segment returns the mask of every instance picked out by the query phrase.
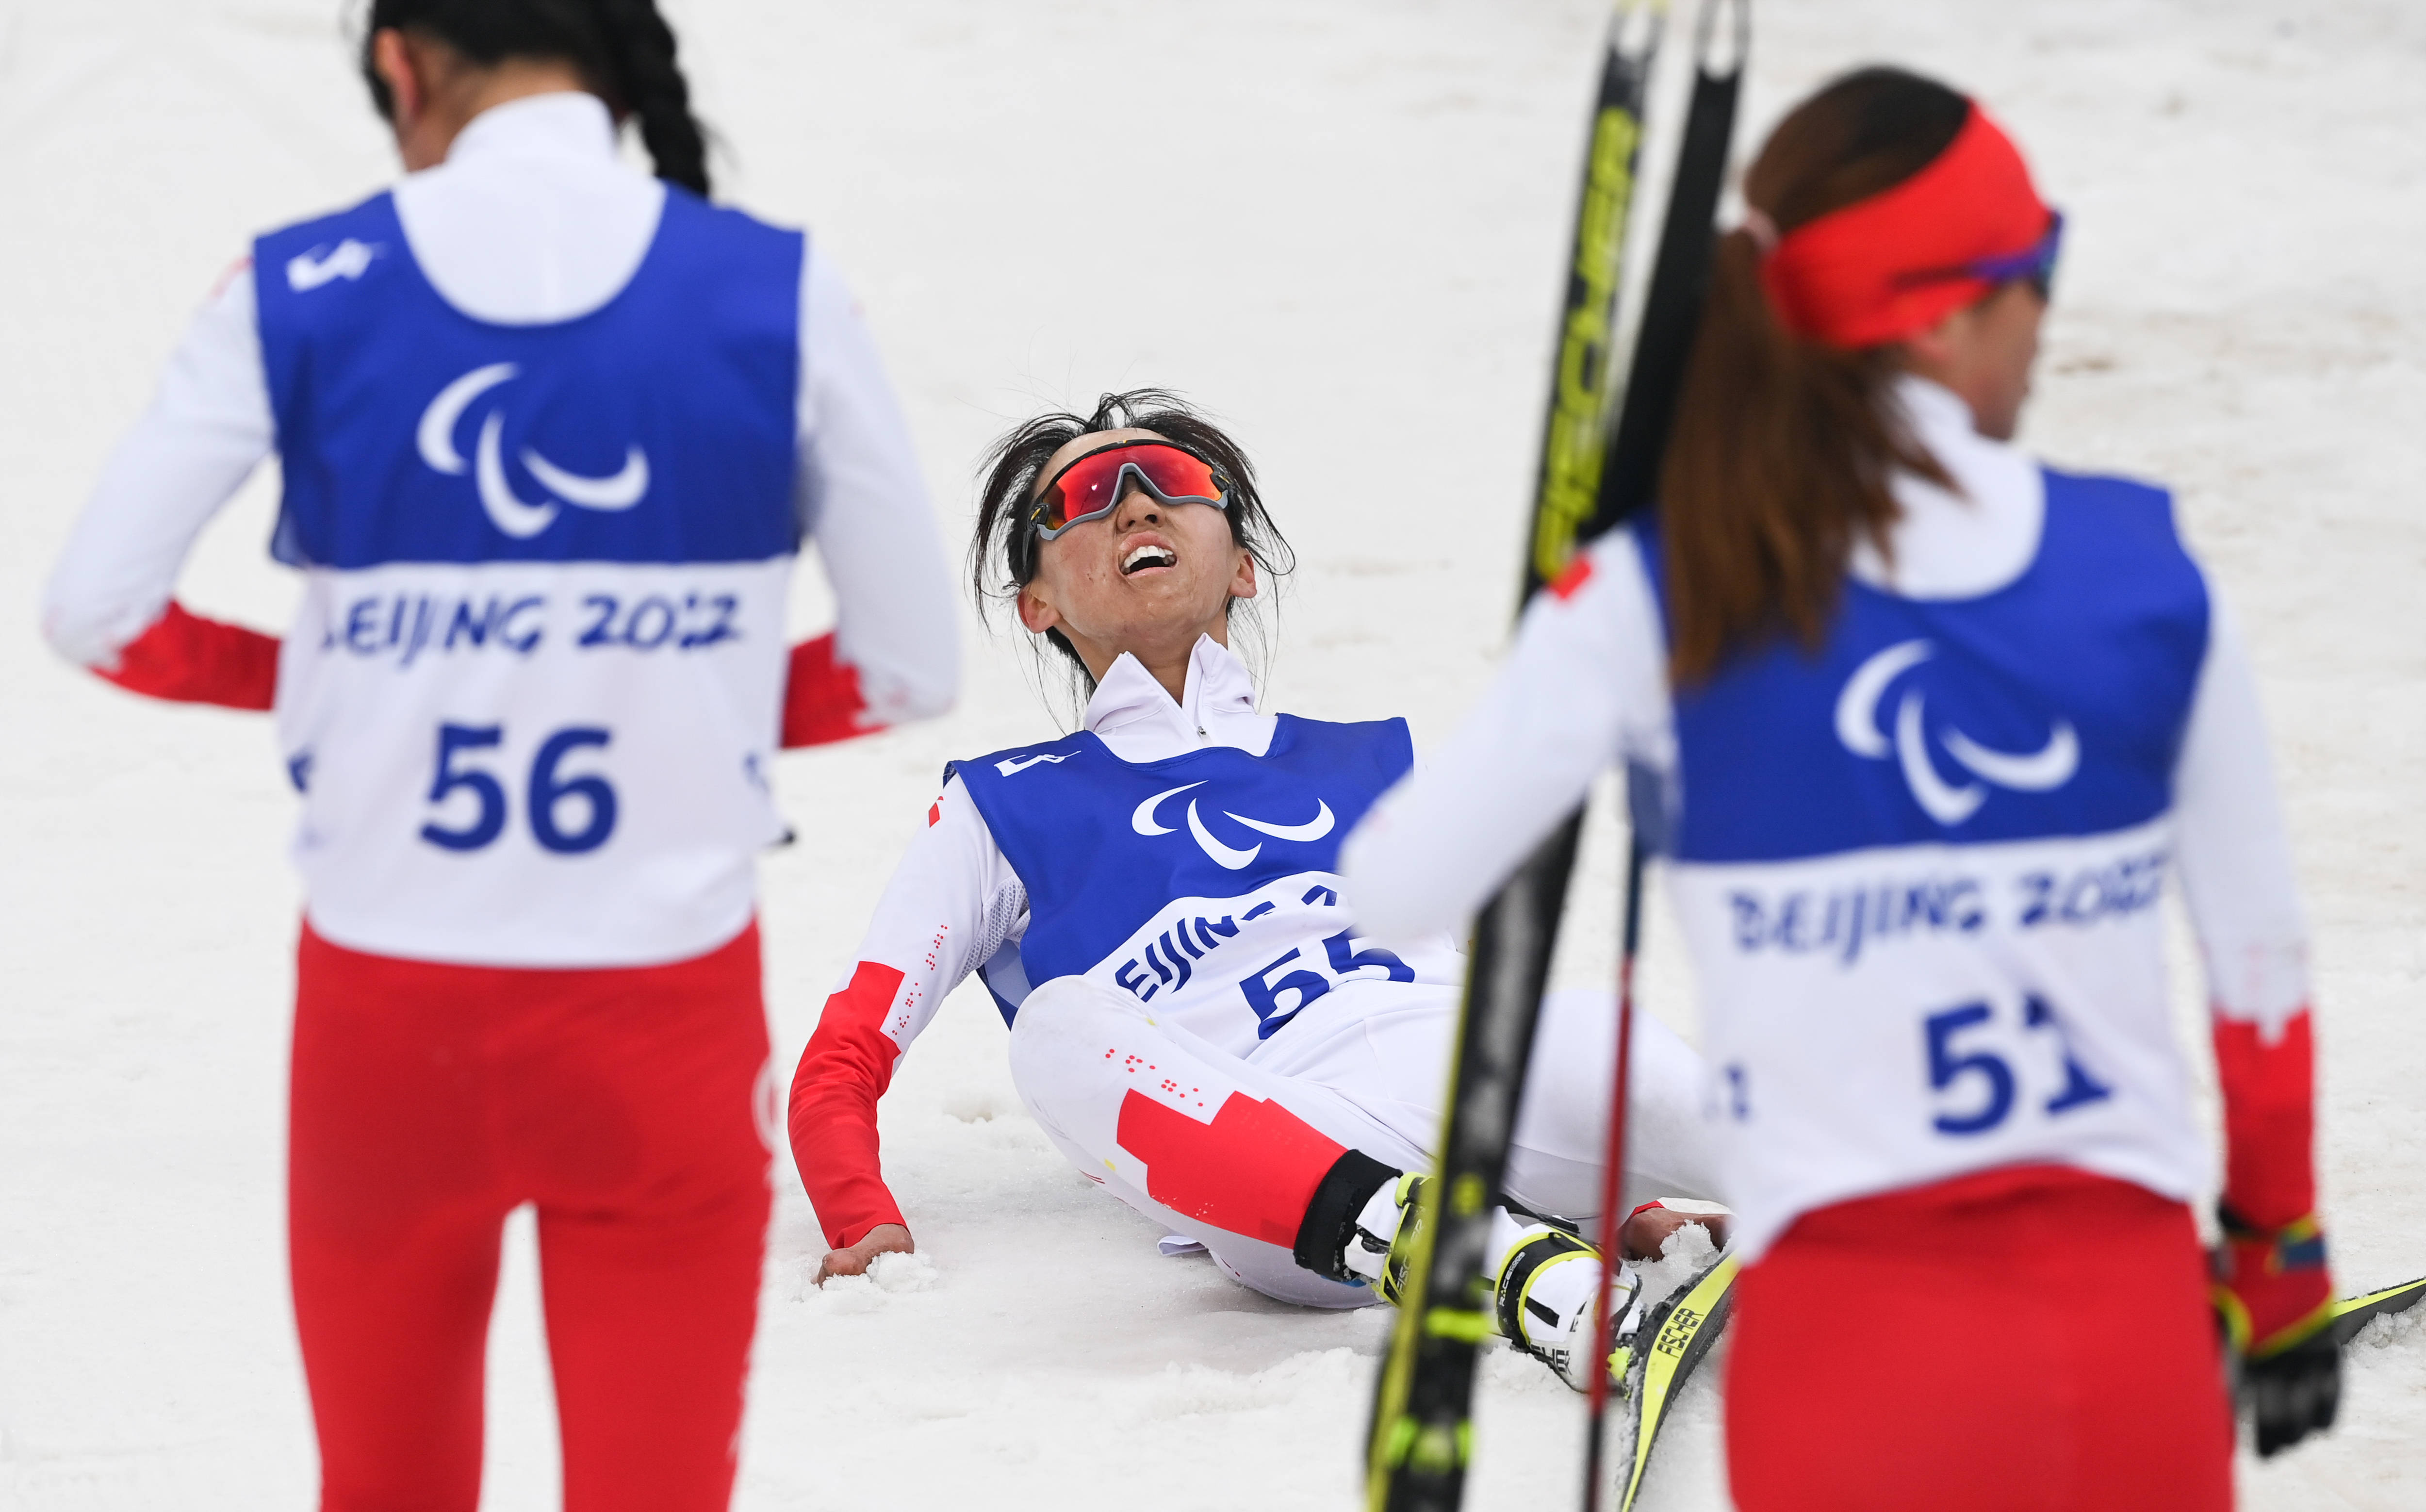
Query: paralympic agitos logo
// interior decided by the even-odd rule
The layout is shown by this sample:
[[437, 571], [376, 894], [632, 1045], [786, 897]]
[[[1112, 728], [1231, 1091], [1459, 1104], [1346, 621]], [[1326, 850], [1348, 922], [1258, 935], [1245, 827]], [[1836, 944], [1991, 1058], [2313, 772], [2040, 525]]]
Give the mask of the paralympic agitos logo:
[[[1191, 798], [1186, 807], [1186, 828], [1206, 856], [1226, 870], [1240, 870], [1253, 862], [1261, 852], [1263, 841], [1240, 849], [1224, 843], [1211, 833], [1200, 812], [1198, 800]], [[1302, 842], [1317, 840], [1332, 833], [1335, 820], [1326, 803], [1318, 798], [1318, 812], [1311, 820], [1300, 824], [1281, 824], [1221, 810], [1223, 817], [1250, 830], [1276, 839]], [[1141, 802], [1132, 813], [1132, 828], [1139, 836], [1155, 837], [1177, 833], [1176, 827], [1158, 822], [1157, 810], [1165, 801], [1205, 785], [1201, 781], [1169, 789]]]
[[1892, 644], [1868, 658], [1850, 675], [1836, 703], [1834, 722], [1838, 740], [1854, 756], [1874, 759], [1895, 758], [1916, 802], [1938, 824], [1950, 827], [1969, 819], [1989, 797], [1988, 785], [2021, 791], [2048, 791], [2064, 786], [2078, 771], [2080, 752], [2077, 732], [2068, 719], [2055, 718], [2046, 745], [2034, 753], [2015, 754], [1985, 747], [1950, 724], [1935, 737], [1935, 745], [1980, 782], [1948, 783], [1933, 762], [1923, 691], [1907, 687], [1896, 706], [1892, 739], [1879, 724], [1879, 709], [1892, 683], [1934, 654], [1934, 645], [1924, 638]]
[[447, 383], [424, 410], [415, 433], [419, 456], [432, 470], [450, 477], [472, 473], [478, 500], [495, 528], [516, 539], [528, 539], [543, 531], [559, 516], [558, 503], [593, 511], [615, 512], [630, 509], [645, 496], [650, 483], [650, 464], [644, 449], [635, 444], [627, 447], [623, 465], [613, 475], [592, 478], [568, 470], [526, 445], [515, 453], [522, 469], [550, 496], [535, 503], [520, 497], [509, 475], [503, 442], [504, 405], [493, 404], [481, 420], [473, 458], [467, 461], [456, 445], [456, 432], [468, 409], [479, 398], [520, 375], [516, 363], [494, 363], [475, 369]]

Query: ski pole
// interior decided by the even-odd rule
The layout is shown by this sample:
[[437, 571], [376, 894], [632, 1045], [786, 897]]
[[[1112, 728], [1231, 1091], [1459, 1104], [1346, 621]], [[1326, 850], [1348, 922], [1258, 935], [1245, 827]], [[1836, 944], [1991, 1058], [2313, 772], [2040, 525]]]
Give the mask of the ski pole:
[[1622, 1220], [1620, 1211], [1630, 1087], [1630, 1049], [1634, 977], [1640, 936], [1641, 893], [1645, 865], [1645, 848], [1639, 836], [1630, 834], [1623, 892], [1621, 946], [1618, 971], [1614, 1067], [1601, 1189], [1601, 1213], [1597, 1236], [1604, 1268], [1598, 1284], [1592, 1382], [1588, 1397], [1588, 1420], [1583, 1500], [1584, 1512], [1599, 1512], [1607, 1411], [1610, 1392], [1607, 1361], [1614, 1347], [1615, 1320], [1611, 1314]]
[[[1502, 1183], [1515, 1111], [1521, 1104], [1537, 1012], [1563, 908], [1582, 813], [1578, 808], [1519, 866], [1476, 919], [1435, 1168], [1421, 1211], [1423, 1225], [1390, 1345], [1378, 1376], [1367, 1444], [1367, 1512], [1457, 1512], [1472, 1439], [1470, 1407], [1478, 1348], [1490, 1332], [1491, 1292], [1483, 1274], [1491, 1209]], [[1610, 425], [1609, 387], [1632, 370], [1632, 352], [1615, 346], [1615, 305], [1632, 219], [1645, 89], [1665, 27], [1669, 0], [1613, 0], [1574, 220], [1518, 610], [1567, 568], [1578, 541], [1597, 531]]]

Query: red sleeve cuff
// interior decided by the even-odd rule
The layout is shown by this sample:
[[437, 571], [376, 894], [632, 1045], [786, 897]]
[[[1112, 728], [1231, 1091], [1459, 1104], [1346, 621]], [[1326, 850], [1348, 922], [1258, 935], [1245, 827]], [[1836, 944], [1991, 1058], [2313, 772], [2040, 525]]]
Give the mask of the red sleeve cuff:
[[101, 677], [131, 691], [169, 701], [208, 704], [247, 710], [268, 710], [275, 704], [280, 642], [275, 638], [237, 626], [196, 617], [172, 601], [161, 618], [121, 650], [116, 667], [94, 669]]
[[840, 1248], [856, 1242], [880, 1224], [907, 1225], [881, 1177], [876, 1110], [898, 1059], [899, 1048], [883, 1030], [883, 1021], [903, 982], [903, 972], [873, 962], [860, 962], [849, 985], [831, 998], [799, 1065], [790, 1091], [788, 1131], [797, 1167], [831, 1246]]
[[2279, 1036], [2269, 1044], [2256, 1023], [2217, 1018], [2213, 1034], [2224, 1109], [2226, 1150], [2224, 1202], [2251, 1225], [2271, 1229], [2291, 1223], [2314, 1211], [2313, 1136], [2314, 1047], [2310, 1013], [2304, 1008], [2289, 1019]]
[[874, 732], [882, 726], [865, 723], [859, 718], [865, 708], [856, 668], [836, 659], [833, 633], [793, 646], [790, 656], [783, 709], [781, 745], [784, 750], [833, 742]]

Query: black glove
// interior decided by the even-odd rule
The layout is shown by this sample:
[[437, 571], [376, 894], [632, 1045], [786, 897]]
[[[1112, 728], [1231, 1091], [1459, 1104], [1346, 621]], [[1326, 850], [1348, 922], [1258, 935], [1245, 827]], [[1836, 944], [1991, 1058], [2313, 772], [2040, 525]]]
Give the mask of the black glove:
[[2255, 1423], [2256, 1452], [2265, 1458], [2334, 1423], [2340, 1390], [2339, 1353], [2333, 1327], [2333, 1291], [2323, 1235], [2313, 1213], [2278, 1227], [2261, 1228], [2247, 1222], [2227, 1203], [2218, 1208], [2224, 1241], [2211, 1253], [2212, 1294], [2230, 1351], [2240, 1360], [2239, 1397]]
[[2330, 1326], [2272, 1356], [2242, 1360], [2240, 1395], [2254, 1423], [2256, 1454], [2263, 1459], [2293, 1445], [2312, 1432], [2322, 1432], [2335, 1423], [2340, 1392], [2339, 1346]]

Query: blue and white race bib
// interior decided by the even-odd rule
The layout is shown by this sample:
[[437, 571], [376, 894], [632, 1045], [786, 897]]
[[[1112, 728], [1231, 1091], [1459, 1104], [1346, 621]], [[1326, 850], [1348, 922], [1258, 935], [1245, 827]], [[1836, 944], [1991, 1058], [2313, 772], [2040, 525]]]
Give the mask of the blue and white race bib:
[[557, 324], [496, 325], [456, 311], [414, 262], [390, 197], [260, 238], [254, 258], [262, 343], [285, 484], [273, 552], [307, 574], [304, 605], [282, 657], [278, 723], [304, 810], [297, 845], [314, 925], [339, 944], [409, 957], [519, 966], [614, 966], [676, 959], [708, 950], [742, 927], [754, 905], [754, 853], [782, 834], [767, 787], [785, 673], [784, 598], [800, 535], [794, 504], [802, 238], [669, 188], [656, 236], [628, 285], [598, 311]]

